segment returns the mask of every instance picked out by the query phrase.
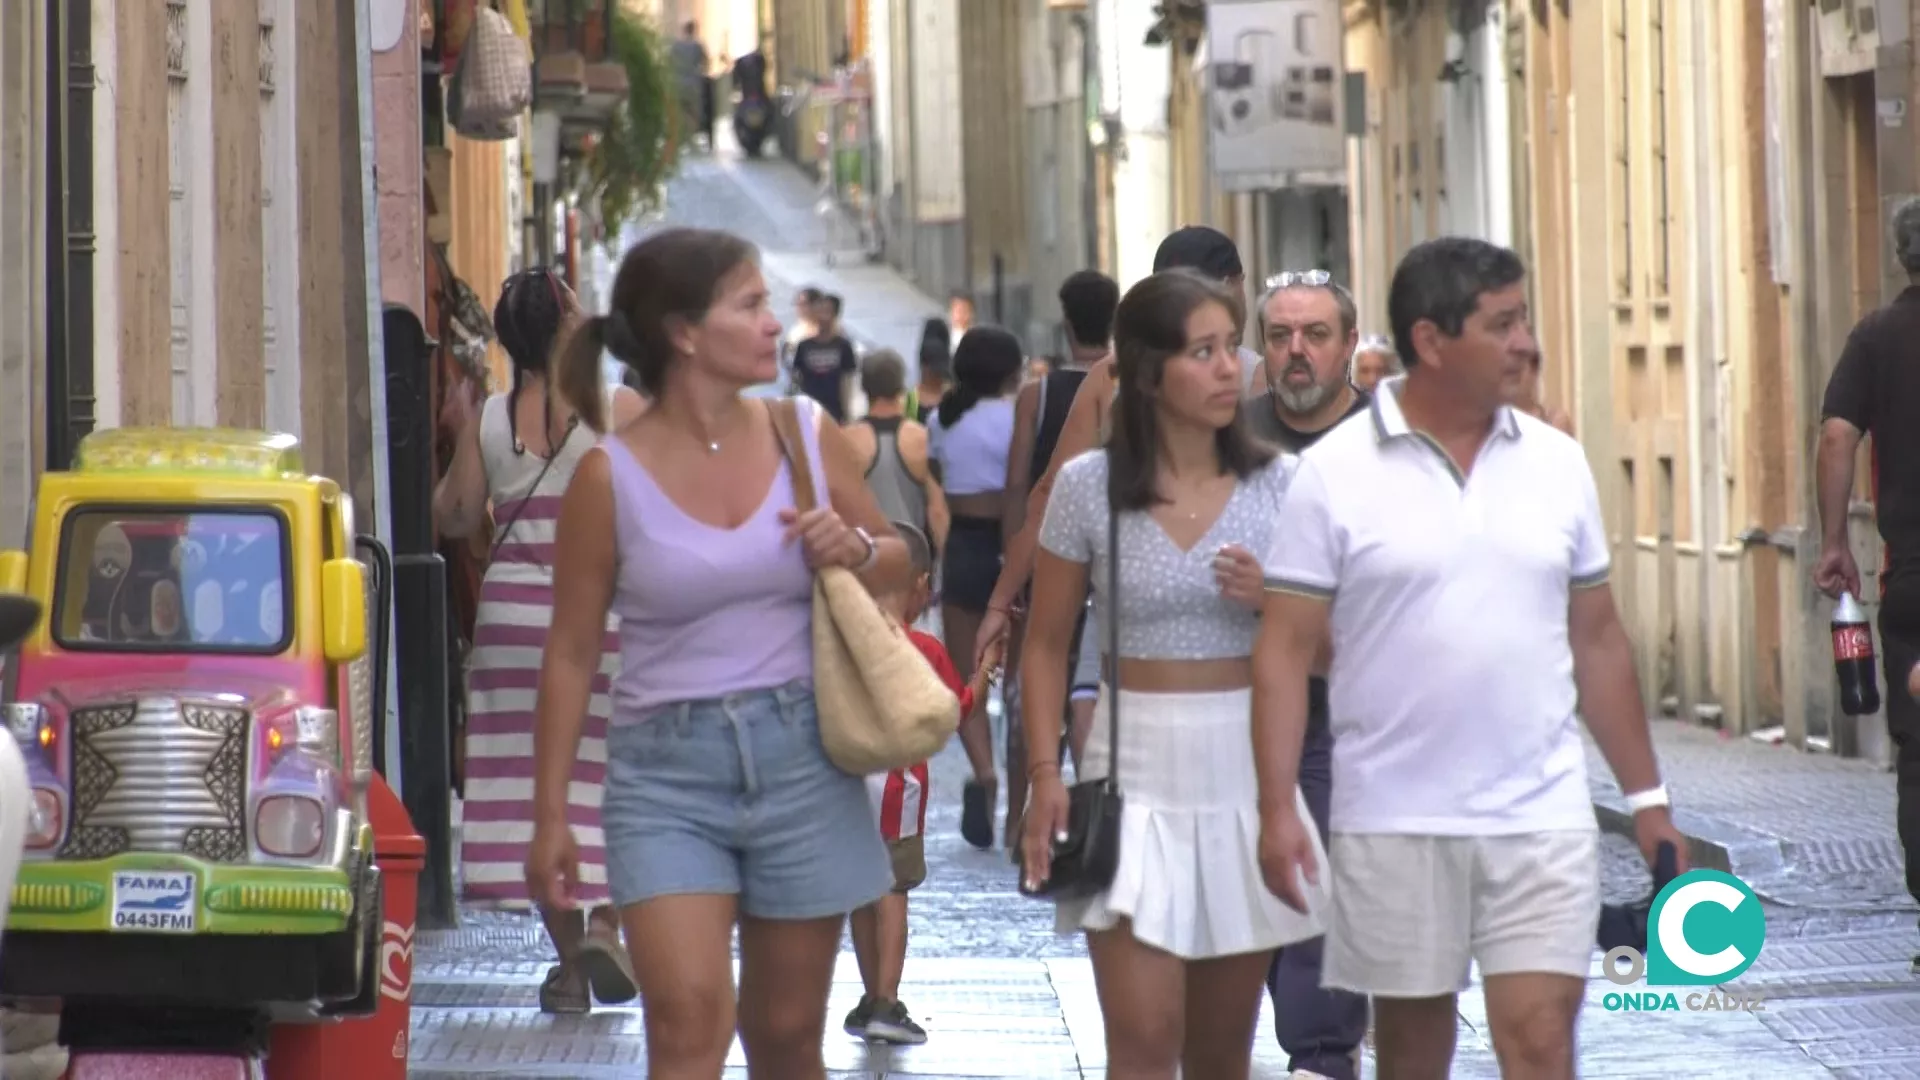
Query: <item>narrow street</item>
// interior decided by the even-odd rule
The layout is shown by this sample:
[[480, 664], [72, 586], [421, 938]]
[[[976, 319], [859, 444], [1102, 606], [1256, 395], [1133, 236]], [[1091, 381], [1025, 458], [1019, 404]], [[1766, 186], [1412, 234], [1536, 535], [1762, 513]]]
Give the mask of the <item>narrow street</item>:
[[[1597, 958], [1581, 1031], [1582, 1076], [1899, 1077], [1920, 1071], [1920, 986], [1907, 972], [1917, 942], [1892, 829], [1892, 778], [1866, 764], [1740, 741], [1662, 719], [1655, 724], [1684, 827], [1699, 847], [1750, 881], [1769, 904], [1769, 945], [1736, 988], [1765, 994], [1765, 1012], [1607, 1012]], [[1102, 1075], [1106, 1060], [1091, 970], [1080, 940], [1053, 935], [1050, 907], [1020, 898], [1004, 851], [975, 852], [957, 834], [964, 758], [955, 743], [936, 761], [927, 840], [929, 878], [912, 896], [910, 951], [902, 997], [932, 1033], [926, 1046], [896, 1050], [868, 1046], [839, 1032], [839, 1019], [861, 994], [849, 943], [836, 970], [826, 1060], [835, 1077], [1089, 1077]], [[534, 1004], [546, 963], [540, 932], [531, 919], [470, 911], [460, 931], [421, 934], [417, 941], [411, 1075], [424, 1080], [485, 1076], [590, 1079], [637, 1076], [647, 1053], [638, 1007], [605, 1008], [581, 1018], [542, 1016]], [[827, 265], [819, 253], [825, 238], [810, 182], [785, 162], [692, 157], [672, 187], [661, 227], [677, 224], [727, 227], [758, 243], [777, 298], [810, 283], [844, 296], [849, 333], [864, 344], [892, 346], [911, 358], [921, 320], [940, 307], [884, 266]], [[1497, 1077], [1479, 994], [1462, 996], [1456, 1077]], [[1604, 873], [1610, 902], [1645, 895], [1649, 879], [1629, 838], [1609, 833]], [[1271, 1080], [1288, 1074], [1265, 1004], [1254, 1075]], [[1596, 806], [1608, 826], [1620, 824], [1617, 792], [1596, 752], [1592, 760]], [[747, 1075], [736, 1043], [728, 1077]]]

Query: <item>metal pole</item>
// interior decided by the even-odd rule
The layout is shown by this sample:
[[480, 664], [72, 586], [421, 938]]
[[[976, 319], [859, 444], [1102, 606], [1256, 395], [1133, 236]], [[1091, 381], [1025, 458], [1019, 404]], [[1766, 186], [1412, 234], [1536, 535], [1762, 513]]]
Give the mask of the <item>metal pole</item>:
[[[355, 91], [358, 107], [363, 246], [368, 351], [367, 355], [370, 428], [366, 434], [371, 439], [374, 495], [371, 531], [389, 550], [393, 551], [391, 485], [382, 290], [380, 268], [379, 219], [372, 165], [376, 158], [371, 61], [370, 0], [355, 0], [355, 28], [351, 43], [355, 60]], [[386, 779], [397, 795], [403, 792], [400, 725], [398, 721], [398, 675], [393, 638], [389, 633], [386, 672]]]

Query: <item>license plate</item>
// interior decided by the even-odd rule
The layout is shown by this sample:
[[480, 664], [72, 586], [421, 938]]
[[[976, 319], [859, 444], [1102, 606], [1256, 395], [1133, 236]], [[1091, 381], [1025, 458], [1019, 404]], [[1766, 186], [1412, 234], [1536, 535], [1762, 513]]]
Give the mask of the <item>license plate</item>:
[[197, 876], [191, 872], [161, 871], [115, 871], [113, 877], [113, 929], [124, 931], [171, 933], [194, 933], [197, 928]]

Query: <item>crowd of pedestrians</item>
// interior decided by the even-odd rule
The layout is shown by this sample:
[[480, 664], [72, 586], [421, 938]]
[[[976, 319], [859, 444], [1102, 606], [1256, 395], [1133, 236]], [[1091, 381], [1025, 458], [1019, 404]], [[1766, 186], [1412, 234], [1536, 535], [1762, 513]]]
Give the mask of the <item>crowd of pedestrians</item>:
[[[1042, 358], [959, 296], [924, 329], [914, 371], [890, 349], [861, 355], [841, 327], [842, 298], [806, 289], [785, 335], [752, 246], [724, 232], [668, 229], [626, 253], [604, 313], [589, 317], [546, 269], [508, 279], [494, 314], [514, 382], [472, 416], [434, 506], [446, 534], [495, 528], [473, 655], [463, 885], [469, 899], [540, 910], [555, 947], [540, 1006], [559, 1013], [640, 997], [653, 1077], [718, 1077], [737, 1032], [754, 1076], [821, 1077], [828, 986], [848, 929], [865, 990], [841, 1026], [856, 1037], [911, 1045], [929, 1037], [901, 997], [909, 894], [926, 880], [926, 805], [957, 797], [967, 844], [1005, 850], [1020, 891], [1055, 903], [1057, 931], [1086, 938], [1115, 1078], [1247, 1077], [1263, 993], [1295, 1078], [1353, 1078], [1370, 1028], [1383, 1076], [1446, 1075], [1457, 994], [1479, 964], [1496, 1052], [1507, 1076], [1572, 1076], [1575, 1021], [1600, 915], [1598, 846], [1578, 725], [1583, 719], [1633, 805], [1642, 849], [1674, 841], [1627, 642], [1607, 585], [1609, 555], [1591, 474], [1565, 415], [1545, 404], [1518, 257], [1479, 240], [1443, 239], [1414, 247], [1392, 276], [1387, 334], [1363, 334], [1354, 297], [1326, 270], [1280, 272], [1249, 293], [1238, 251], [1219, 231], [1189, 226], [1168, 236], [1148, 277], [1127, 288], [1090, 269], [1059, 284], [1064, 349]], [[852, 776], [827, 756], [814, 694], [815, 577], [850, 571], [956, 697], [969, 776], [959, 792], [933, 791], [926, 762]], [[637, 390], [605, 388], [604, 355], [625, 365]], [[999, 749], [985, 707], [998, 688], [1008, 723]], [[917, 625], [937, 607], [940, 638]]]

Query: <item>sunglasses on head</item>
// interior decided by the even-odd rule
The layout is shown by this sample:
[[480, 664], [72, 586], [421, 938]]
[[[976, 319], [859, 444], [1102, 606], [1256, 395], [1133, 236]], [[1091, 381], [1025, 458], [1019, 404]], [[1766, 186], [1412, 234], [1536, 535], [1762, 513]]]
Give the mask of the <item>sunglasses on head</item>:
[[1332, 275], [1327, 271], [1319, 269], [1300, 271], [1285, 271], [1268, 278], [1265, 284], [1266, 289], [1283, 289], [1297, 286], [1314, 287], [1326, 286], [1332, 282]]

